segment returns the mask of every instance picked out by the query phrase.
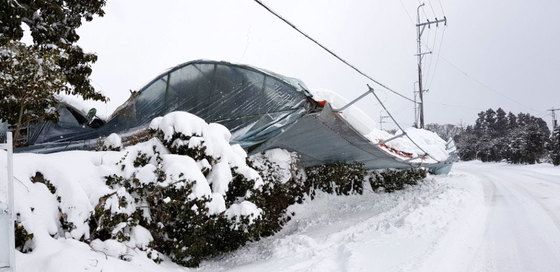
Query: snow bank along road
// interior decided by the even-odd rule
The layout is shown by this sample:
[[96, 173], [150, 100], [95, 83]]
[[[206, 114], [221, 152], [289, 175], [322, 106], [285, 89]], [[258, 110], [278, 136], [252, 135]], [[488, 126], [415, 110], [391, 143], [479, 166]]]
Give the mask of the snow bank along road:
[[420, 186], [411, 187], [393, 194], [382, 194], [366, 193], [360, 196], [339, 197], [320, 194], [316, 200], [292, 208], [297, 214], [281, 233], [250, 245], [232, 254], [203, 263], [201, 271], [560, 271], [560, 169], [549, 165], [521, 166], [469, 162], [457, 164], [450, 177], [435, 177]]

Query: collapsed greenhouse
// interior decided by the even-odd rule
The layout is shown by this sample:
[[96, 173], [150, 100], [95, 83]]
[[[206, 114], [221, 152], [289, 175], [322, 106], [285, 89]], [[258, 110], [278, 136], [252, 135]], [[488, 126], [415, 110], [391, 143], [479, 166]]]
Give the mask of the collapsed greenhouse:
[[29, 125], [24, 133], [26, 145], [17, 151], [46, 153], [79, 149], [95, 149], [100, 139], [116, 132], [125, 139], [145, 130], [153, 118], [175, 111], [186, 111], [201, 117], [207, 122], [220, 123], [232, 132], [232, 143], [239, 144], [251, 154], [274, 148], [281, 148], [297, 152], [306, 166], [337, 162], [361, 162], [369, 169], [396, 168], [408, 168], [418, 166], [428, 167], [434, 172], [447, 172], [452, 162], [448, 152], [451, 147], [440, 144], [439, 150], [442, 156], [435, 156], [421, 148], [416, 153], [399, 148], [407, 145], [403, 136], [412, 140], [406, 132], [382, 137], [369, 137], [360, 132], [338, 111], [329, 103], [313, 96], [301, 81], [251, 66], [214, 61], [198, 60], [179, 65], [163, 73], [136, 92], [105, 121], [95, 117], [95, 111], [84, 114], [69, 104], [61, 103], [58, 109], [60, 117], [58, 122], [47, 122]]

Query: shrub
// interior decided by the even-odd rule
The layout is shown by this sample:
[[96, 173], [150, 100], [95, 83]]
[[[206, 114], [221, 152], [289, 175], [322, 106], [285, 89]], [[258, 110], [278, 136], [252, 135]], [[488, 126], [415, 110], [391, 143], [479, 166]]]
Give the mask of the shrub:
[[[309, 187], [314, 190], [318, 189], [319, 190], [332, 194], [334, 193], [338, 195], [348, 195], [353, 193], [362, 194], [363, 192], [363, 183], [366, 172], [363, 164], [359, 163], [335, 163], [333, 164], [328, 164], [310, 167], [305, 170], [307, 177], [307, 182]], [[314, 197], [314, 192], [310, 192], [311, 196]]]
[[384, 190], [386, 192], [393, 192], [397, 190], [401, 190], [407, 185], [416, 185], [418, 181], [423, 180], [426, 176], [426, 170], [421, 168], [417, 169], [403, 170], [394, 170], [374, 171], [369, 174], [367, 178], [371, 186], [374, 191]]
[[260, 221], [255, 226], [255, 239], [272, 235], [280, 230], [291, 218], [295, 214], [287, 215], [287, 208], [296, 203], [302, 203], [306, 194], [309, 190], [305, 178], [305, 174], [303, 168], [300, 164], [300, 157], [294, 152], [290, 152], [280, 149], [272, 149], [249, 157], [248, 164], [252, 167], [257, 170], [263, 179], [264, 184], [261, 190], [255, 191], [250, 200], [263, 209]]
[[[31, 241], [32, 241], [34, 236], [33, 234], [28, 232], [18, 219], [17, 219], [14, 226], [15, 226], [15, 244], [16, 250], [18, 250], [23, 253], [28, 253], [32, 251], [32, 247], [30, 245]], [[19, 214], [17, 216], [19, 219]]]
[[[122, 243], [133, 249], [138, 248], [147, 252], [147, 256], [157, 262], [161, 260], [160, 253], [168, 256], [176, 263], [187, 266], [197, 266], [202, 259], [236, 249], [256, 237], [257, 226], [261, 220], [262, 209], [249, 200], [262, 189], [262, 179], [255, 170], [249, 167], [246, 162], [246, 153], [238, 146], [229, 145], [229, 132], [222, 126], [215, 124], [207, 124], [197, 117], [186, 113], [175, 113], [154, 120], [150, 126], [151, 132], [157, 138], [127, 148], [123, 156], [115, 162], [105, 179], [106, 185], [114, 191], [100, 198], [90, 220], [91, 238]], [[135, 243], [134, 230], [139, 227], [147, 230], [150, 235], [149, 243], [140, 247]], [[120, 257], [125, 259], [126, 252], [121, 252]], [[186, 127], [194, 129], [191, 131], [181, 129]]]

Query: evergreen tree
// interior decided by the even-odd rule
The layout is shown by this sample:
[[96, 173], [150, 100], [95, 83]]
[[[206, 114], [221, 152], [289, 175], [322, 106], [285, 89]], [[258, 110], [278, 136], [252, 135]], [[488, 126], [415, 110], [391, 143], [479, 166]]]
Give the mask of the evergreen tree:
[[475, 124], [472, 128], [468, 127], [463, 133], [455, 137], [460, 157], [464, 160], [479, 159], [483, 161], [499, 161], [506, 160], [512, 163], [534, 163], [538, 162], [545, 157], [549, 140], [550, 132], [546, 123], [543, 119], [532, 116], [530, 114], [520, 113], [516, 116], [511, 112], [507, 114], [503, 109], [499, 108], [495, 111], [491, 109], [479, 113]]
[[557, 166], [560, 165], [560, 126], [555, 128], [551, 139], [551, 143], [550, 147], [551, 151], [551, 157], [553, 164]]
[[498, 108], [496, 112], [496, 121], [493, 129], [495, 133], [495, 135], [500, 136], [504, 136], [508, 128], [508, 119], [506, 113], [502, 108]]
[[[0, 119], [8, 121], [17, 127], [21, 127], [21, 123], [14, 122], [14, 119], [26, 119], [26, 117], [15, 118], [13, 113], [8, 111], [17, 109], [17, 114], [23, 108], [23, 113], [18, 116], [33, 116], [28, 120], [56, 117], [56, 114], [44, 114], [52, 110], [52, 94], [60, 92], [62, 83], [64, 92], [81, 96], [85, 99], [89, 99], [106, 101], [108, 99], [95, 90], [91, 84], [89, 77], [92, 71], [91, 66], [97, 59], [96, 55], [83, 52], [82, 48], [76, 44], [80, 37], [76, 32], [77, 28], [81, 26], [82, 20], [91, 21], [95, 15], [104, 16], [103, 8], [106, 0], [90, 0], [86, 1], [64, 0], [51, 1], [21, 0], [5, 0], [0, 2], [0, 50], [3, 56], [2, 80], [0, 87], [2, 91], [2, 111], [0, 115]], [[33, 46], [26, 46], [20, 43], [24, 33], [22, 26], [24, 24], [29, 27], [33, 41]], [[40, 98], [47, 97], [46, 101], [37, 101], [31, 106], [29, 102], [30, 97]], [[30, 67], [6, 59], [7, 55], [16, 60], [24, 60]], [[21, 95], [23, 88], [18, 86], [33, 86], [28, 91], [33, 94]], [[33, 81], [41, 77], [39, 85]], [[10, 105], [8, 110], [3, 106]], [[37, 73], [28, 75], [25, 73]]]
[[508, 121], [508, 130], [510, 131], [516, 128], [517, 128], [517, 119], [516, 115], [510, 112], [509, 112], [507, 117]]
[[59, 117], [54, 109], [57, 103], [54, 95], [61, 92], [68, 92], [67, 82], [63, 71], [56, 63], [60, 54], [53, 50], [46, 50], [33, 46], [27, 46], [19, 42], [9, 42], [0, 53], [0, 115], [1, 119], [15, 125], [15, 139], [19, 140], [20, 133], [22, 125], [40, 120], [55, 120]]
[[492, 109], [491, 108], [487, 110], [485, 114], [485, 127], [484, 127], [486, 135], [492, 135], [493, 133], [493, 129], [495, 128], [496, 122], [496, 112]]
[[482, 136], [484, 133], [484, 132], [486, 125], [486, 121], [485, 112], [480, 112], [479, 114], [478, 112], [478, 117], [473, 128], [473, 133], [478, 136]]

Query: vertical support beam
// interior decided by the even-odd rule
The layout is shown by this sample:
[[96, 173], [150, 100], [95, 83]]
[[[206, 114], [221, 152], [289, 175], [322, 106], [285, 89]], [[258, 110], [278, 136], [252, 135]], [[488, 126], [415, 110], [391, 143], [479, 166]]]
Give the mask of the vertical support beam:
[[7, 132], [7, 171], [8, 193], [8, 208], [11, 220], [9, 227], [10, 234], [9, 239], [9, 246], [8, 244], [10, 255], [10, 267], [12, 272], [16, 272], [15, 263], [15, 231], [14, 227], [15, 223], [15, 208], [14, 199], [13, 168], [13, 139], [12, 132]]

